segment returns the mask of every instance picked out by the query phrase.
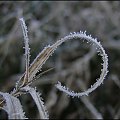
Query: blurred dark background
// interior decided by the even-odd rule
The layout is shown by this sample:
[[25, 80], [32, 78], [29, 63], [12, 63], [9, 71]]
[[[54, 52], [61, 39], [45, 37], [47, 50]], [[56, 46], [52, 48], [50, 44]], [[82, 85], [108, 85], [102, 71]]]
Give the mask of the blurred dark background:
[[[61, 45], [49, 59], [38, 74], [52, 68], [54, 69], [45, 73], [35, 81], [32, 85], [37, 87], [37, 90], [41, 93], [48, 111], [50, 118], [63, 118], [70, 119], [77, 118], [81, 119], [90, 118], [112, 118], [116, 119], [120, 118], [120, 51], [120, 1], [101, 1], [99, 2], [95, 1], [81, 2], [56, 1], [52, 2], [44, 1], [46, 2], [35, 1], [23, 2], [25, 1], [17, 2], [13, 1], [5, 2], [0, 1], [0, 91], [5, 92], [10, 92], [14, 87], [16, 82], [25, 71], [25, 65], [24, 46], [22, 30], [18, 18], [22, 16], [24, 18], [28, 28], [28, 33], [30, 41], [31, 63], [40, 51], [46, 46], [50, 44], [51, 45], [61, 38], [67, 35], [71, 32], [87, 31], [87, 34], [91, 34], [94, 38], [98, 38], [105, 50], [108, 55], [109, 61], [109, 72], [103, 84], [89, 95], [88, 97], [75, 98], [69, 97], [64, 93], [58, 90], [54, 85], [58, 80], [62, 82], [62, 84], [67, 86], [73, 90], [78, 92], [86, 89], [90, 87], [96, 80], [99, 76], [101, 71], [101, 58], [97, 55], [95, 50], [91, 49], [91, 46], [79, 40], [72, 40], [65, 43]], [[39, 118], [37, 109], [32, 99], [29, 95], [22, 95], [20, 99], [27, 117], [30, 118]], [[1, 110], [0, 118], [8, 118], [5, 112]]]

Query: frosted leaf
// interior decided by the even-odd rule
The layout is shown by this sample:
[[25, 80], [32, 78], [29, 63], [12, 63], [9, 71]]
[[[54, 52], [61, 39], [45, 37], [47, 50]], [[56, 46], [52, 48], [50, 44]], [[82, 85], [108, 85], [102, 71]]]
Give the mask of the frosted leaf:
[[27, 119], [24, 114], [25, 114], [23, 111], [22, 106], [18, 98], [17, 98], [13, 96], [8, 93], [4, 93], [0, 92], [0, 93], [3, 97], [5, 101], [5, 106], [4, 104], [3, 108], [8, 114], [8, 118], [11, 119]]
[[31, 87], [27, 86], [23, 88], [22, 89], [29, 92], [37, 106], [39, 113], [41, 119], [48, 119], [49, 117], [48, 113], [45, 106], [44, 105], [43, 98], [39, 95], [41, 94], [37, 92], [36, 89], [35, 87], [35, 89]]

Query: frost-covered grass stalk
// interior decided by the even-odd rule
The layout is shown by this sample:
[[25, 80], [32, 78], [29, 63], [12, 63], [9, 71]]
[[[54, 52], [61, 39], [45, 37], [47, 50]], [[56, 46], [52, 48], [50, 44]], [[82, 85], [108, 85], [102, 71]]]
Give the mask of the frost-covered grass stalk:
[[55, 85], [58, 89], [64, 92], [70, 96], [75, 97], [79, 97], [85, 95], [87, 95], [93, 91], [99, 86], [100, 86], [104, 79], [107, 74], [108, 70], [108, 57], [105, 51], [100, 42], [97, 41], [97, 39], [92, 38], [91, 35], [87, 35], [86, 32], [77, 32], [71, 33], [63, 38], [62, 38], [52, 45], [49, 45], [42, 50], [30, 65], [30, 53], [28, 33], [27, 27], [23, 18], [21, 18], [19, 19], [21, 24], [24, 38], [25, 47], [25, 54], [26, 66], [26, 70], [25, 72], [17, 83], [14, 89], [11, 93], [6, 93], [0, 92], [0, 97], [1, 101], [0, 102], [1, 108], [5, 110], [8, 114], [8, 118], [11, 119], [24, 119], [26, 118], [22, 108], [22, 106], [19, 100], [18, 96], [24, 93], [29, 93], [32, 97], [34, 101], [37, 106], [39, 112], [40, 118], [44, 119], [48, 119], [49, 117], [48, 113], [45, 106], [44, 105], [43, 99], [41, 98], [41, 94], [38, 92], [37, 92], [36, 88], [33, 88], [30, 86], [31, 84], [35, 79], [34, 79], [37, 72], [40, 70], [47, 60], [54, 52], [58, 46], [65, 42], [69, 40], [77, 39], [86, 41], [87, 43], [95, 46], [96, 47], [96, 51], [102, 58], [103, 63], [102, 64], [102, 68], [100, 76], [93, 85], [85, 91], [81, 92], [75, 92], [64, 86], [63, 87], [59, 81], [58, 84]]

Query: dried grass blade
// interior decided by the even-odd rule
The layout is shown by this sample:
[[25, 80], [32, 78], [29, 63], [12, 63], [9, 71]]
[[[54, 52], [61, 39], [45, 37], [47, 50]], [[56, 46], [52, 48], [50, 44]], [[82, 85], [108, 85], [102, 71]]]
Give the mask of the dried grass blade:
[[30, 55], [30, 51], [29, 44], [29, 40], [27, 32], [28, 32], [27, 27], [23, 18], [18, 19], [20, 20], [23, 33], [24, 39], [25, 48], [24, 46], [25, 50], [25, 55], [26, 59], [25, 57], [26, 61], [26, 72], [24, 78], [23, 84], [20, 86], [22, 86], [29, 81], [29, 69]]

